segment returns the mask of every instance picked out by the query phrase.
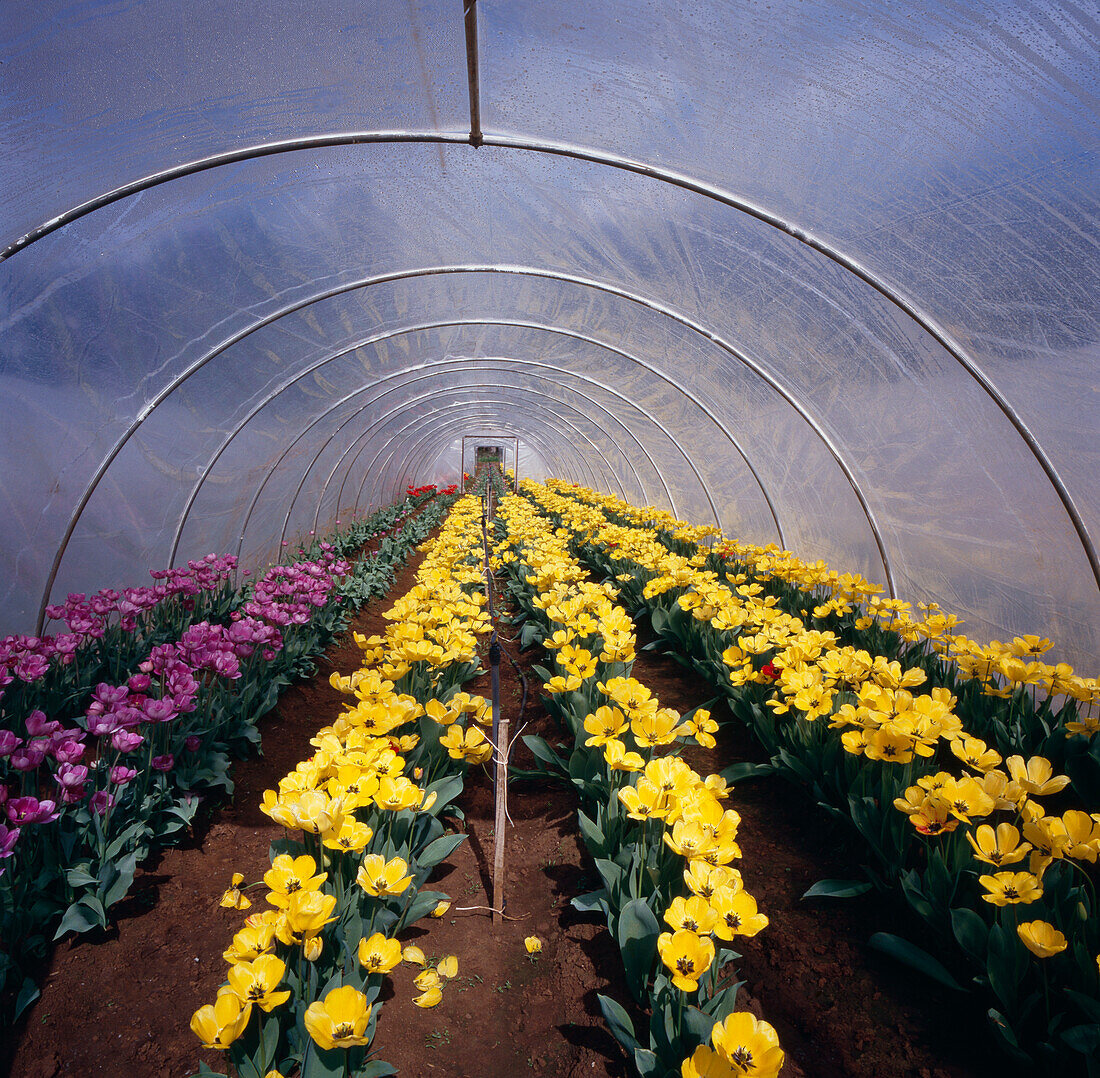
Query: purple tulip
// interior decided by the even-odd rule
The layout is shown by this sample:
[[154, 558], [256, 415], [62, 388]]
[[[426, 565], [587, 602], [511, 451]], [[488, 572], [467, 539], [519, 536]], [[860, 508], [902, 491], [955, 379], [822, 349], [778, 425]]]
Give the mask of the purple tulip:
[[21, 657], [13, 668], [13, 672], [15, 676], [26, 683], [31, 683], [38, 680], [45, 675], [49, 668], [49, 660], [42, 656], [37, 654], [26, 654]]
[[75, 732], [69, 732], [68, 736], [54, 745], [53, 752], [54, 758], [61, 764], [74, 764], [81, 759], [86, 749], [85, 744], [74, 736]]
[[118, 751], [124, 753], [129, 753], [135, 750], [145, 742], [145, 738], [141, 735], [129, 730], [119, 730], [112, 735], [112, 746]]
[[144, 713], [148, 721], [157, 723], [170, 721], [177, 716], [178, 712], [171, 698], [163, 699], [150, 699], [145, 702], [143, 707]]
[[106, 792], [108, 791], [98, 791], [90, 798], [90, 807], [96, 814], [102, 816], [113, 807], [115, 800], [114, 795]]
[[5, 859], [11, 857], [20, 834], [20, 828], [9, 828], [7, 825], [0, 823], [0, 859]]
[[131, 675], [127, 682], [127, 687], [131, 693], [147, 693], [152, 685], [151, 677], [147, 674], [139, 674]]
[[19, 749], [12, 753], [9, 759], [11, 766], [20, 771], [29, 771], [37, 769], [45, 758], [49, 749], [49, 740], [40, 738], [36, 738], [27, 742]]
[[22, 744], [22, 740], [12, 731], [4, 729], [0, 729], [0, 759], [9, 756]]
[[151, 765], [153, 769], [163, 772], [171, 771], [174, 766], [174, 756], [170, 753], [152, 758]]
[[129, 783], [137, 774], [137, 770], [123, 765], [114, 765], [109, 772], [109, 778], [111, 783], [120, 787]]
[[189, 752], [196, 752], [201, 747], [202, 739], [200, 735], [190, 735], [185, 740], [185, 749]]
[[44, 736], [50, 738], [55, 733], [61, 731], [62, 727], [59, 721], [49, 721], [41, 710], [34, 710], [28, 716], [25, 723], [27, 731], [32, 737]]
[[50, 822], [58, 817], [56, 802], [52, 800], [40, 800], [31, 796], [11, 798], [6, 805], [7, 816], [11, 822], [18, 825], [29, 824], [40, 824]]
[[89, 714], [87, 720], [87, 730], [93, 736], [97, 737], [111, 735], [122, 729], [122, 725], [115, 713], [108, 713], [100, 715]]

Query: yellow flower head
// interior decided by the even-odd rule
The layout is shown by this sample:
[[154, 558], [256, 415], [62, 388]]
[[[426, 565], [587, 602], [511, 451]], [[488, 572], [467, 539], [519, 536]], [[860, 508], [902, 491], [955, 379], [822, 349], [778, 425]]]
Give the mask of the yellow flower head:
[[973, 848], [975, 858], [995, 867], [1016, 863], [1022, 860], [1032, 848], [1029, 842], [1020, 843], [1020, 833], [1016, 827], [1006, 822], [1001, 822], [995, 829], [986, 823], [978, 827], [974, 833], [966, 832], [966, 838]]
[[228, 972], [228, 985], [219, 993], [232, 992], [243, 1002], [258, 1005], [265, 1013], [287, 1001], [290, 995], [290, 990], [279, 992], [274, 990], [285, 974], [285, 963], [273, 954], [264, 954], [249, 962], [241, 962], [233, 965]]
[[238, 910], [248, 909], [251, 905], [251, 901], [241, 893], [240, 886], [244, 881], [244, 875], [238, 872], [232, 875], [230, 888], [225, 891], [220, 900], [219, 905], [224, 908], [230, 908]]
[[747, 1012], [735, 1012], [713, 1028], [711, 1038], [714, 1048], [734, 1069], [733, 1074], [751, 1075], [755, 1078], [774, 1078], [783, 1066], [784, 1054], [779, 1044], [778, 1035], [772, 1026]]
[[736, 936], [752, 937], [768, 925], [769, 921], [765, 915], [758, 913], [757, 904], [752, 896], [740, 888], [720, 887], [709, 900], [717, 919], [714, 934], [724, 940], [731, 940]]
[[190, 1027], [207, 1049], [225, 1050], [242, 1035], [248, 1024], [251, 1013], [251, 1003], [244, 1002], [234, 994], [227, 993], [218, 996], [213, 1005], [207, 1004], [197, 1010], [191, 1018]]
[[365, 856], [357, 874], [356, 881], [367, 893], [375, 897], [395, 896], [403, 893], [412, 881], [412, 877], [406, 874], [408, 865], [402, 858], [396, 857], [388, 861], [381, 855], [370, 854]]
[[627, 720], [620, 708], [603, 705], [584, 719], [584, 729], [590, 735], [585, 742], [585, 746], [605, 746], [609, 741], [618, 739], [627, 727]]
[[373, 836], [373, 831], [369, 826], [351, 816], [346, 816], [339, 831], [327, 833], [323, 840], [323, 844], [327, 848], [346, 853], [353, 852], [358, 852], [366, 848]]
[[542, 949], [542, 943], [539, 937], [535, 936], [528, 936], [524, 941], [526, 950], [529, 955], [538, 954]]
[[983, 875], [978, 879], [988, 893], [981, 896], [983, 900], [998, 906], [1009, 904], [1026, 904], [1041, 898], [1043, 893], [1041, 883], [1037, 877], [1028, 872], [1001, 872], [994, 875]]
[[715, 956], [714, 944], [709, 937], [701, 937], [692, 931], [682, 929], [672, 933], [661, 933], [658, 939], [658, 951], [663, 963], [671, 973], [674, 986], [684, 991], [692, 992], [697, 990], [699, 978], [706, 972]]
[[264, 874], [263, 880], [270, 890], [266, 898], [272, 906], [283, 909], [287, 907], [291, 894], [303, 891], [318, 891], [327, 878], [327, 873], [316, 874], [316, 862], [312, 856], [304, 855], [294, 858], [287, 854], [280, 854], [273, 860], [271, 869]]
[[1057, 792], [1070, 783], [1069, 776], [1054, 776], [1051, 762], [1042, 756], [1032, 757], [1025, 762], [1022, 756], [1016, 755], [1008, 758], [1005, 762], [1012, 781], [1029, 796], [1046, 796]]
[[400, 963], [402, 956], [402, 948], [399, 940], [387, 938], [382, 932], [376, 932], [370, 937], [360, 941], [358, 952], [359, 963], [371, 974], [378, 973], [387, 974]]
[[367, 1003], [365, 995], [353, 986], [348, 985], [332, 989], [323, 1001], [316, 1001], [310, 1004], [304, 1016], [305, 1026], [311, 1037], [320, 1047], [328, 1050], [366, 1045], [370, 1039], [365, 1035], [371, 1013], [371, 1005]]
[[713, 933], [719, 916], [704, 898], [693, 895], [687, 898], [676, 896], [663, 915], [663, 919], [673, 930], [686, 929], [701, 935], [709, 935]]
[[281, 926], [276, 929], [276, 934], [283, 943], [289, 944], [316, 937], [323, 927], [336, 919], [332, 914], [336, 905], [336, 896], [317, 891], [297, 891], [290, 896], [285, 911], [285, 920]]
[[626, 807], [629, 817], [636, 820], [643, 821], [653, 818], [663, 818], [668, 814], [669, 808], [668, 797], [665, 791], [657, 786], [643, 774], [635, 786], [625, 786], [617, 792], [619, 800]]
[[612, 771], [633, 772], [641, 771], [647, 764], [639, 753], [626, 750], [625, 744], [617, 739], [610, 739], [604, 746], [604, 760]]
[[233, 938], [230, 948], [223, 952], [223, 957], [229, 963], [248, 962], [273, 949], [274, 926], [270, 924], [247, 924]]
[[1066, 937], [1052, 925], [1041, 920], [1018, 924], [1017, 932], [1024, 945], [1039, 958], [1046, 958], [1065, 950], [1068, 945]]

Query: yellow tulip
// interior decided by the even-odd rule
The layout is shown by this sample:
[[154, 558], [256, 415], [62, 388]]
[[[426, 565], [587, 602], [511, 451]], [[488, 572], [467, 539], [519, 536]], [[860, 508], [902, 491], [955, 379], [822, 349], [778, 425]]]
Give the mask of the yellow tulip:
[[672, 974], [672, 983], [681, 990], [691, 992], [698, 990], [698, 980], [710, 966], [715, 956], [714, 943], [707, 937], [701, 937], [692, 931], [680, 929], [674, 933], [661, 933], [658, 939], [658, 951], [662, 961]]
[[294, 858], [287, 854], [280, 854], [273, 860], [271, 869], [264, 874], [263, 880], [270, 889], [266, 899], [273, 906], [286, 909], [291, 894], [303, 891], [318, 891], [327, 878], [327, 873], [316, 874], [316, 862], [312, 856], [304, 855]]
[[304, 1023], [311, 1037], [320, 1047], [328, 1050], [366, 1045], [370, 1039], [365, 1035], [372, 1009], [362, 992], [349, 985], [332, 989], [323, 1001], [316, 1001], [310, 1004], [304, 1016]]
[[1017, 932], [1024, 945], [1039, 958], [1048, 958], [1065, 950], [1068, 945], [1066, 937], [1052, 925], [1042, 919], [1017, 925]]
[[232, 992], [243, 1002], [255, 1004], [265, 1012], [269, 1012], [286, 1001], [290, 995], [289, 989], [278, 993], [275, 989], [285, 974], [285, 963], [273, 954], [264, 954], [249, 962], [240, 962], [231, 966], [227, 976], [229, 984], [221, 992]]
[[524, 942], [526, 950], [529, 955], [534, 955], [540, 953], [542, 949], [542, 943], [539, 937], [535, 936], [530, 936], [525, 938]]
[[734, 1012], [712, 1030], [711, 1039], [716, 1051], [735, 1068], [734, 1074], [752, 1075], [756, 1078], [775, 1078], [784, 1063], [784, 1053], [779, 1044], [778, 1035], [772, 1026], [747, 1012]]
[[387, 938], [382, 932], [376, 932], [370, 938], [360, 940], [358, 951], [359, 963], [370, 973], [378, 973], [387, 974], [400, 963], [402, 956], [402, 948], [399, 940]]
[[412, 877], [406, 874], [408, 865], [402, 858], [396, 857], [388, 861], [381, 855], [372, 854], [365, 856], [357, 874], [356, 881], [367, 893], [375, 897], [385, 897], [398, 895], [404, 892], [412, 881]]
[[251, 1004], [240, 1000], [235, 994], [228, 993], [218, 996], [213, 1005], [207, 1004], [197, 1010], [191, 1018], [190, 1027], [207, 1049], [225, 1050], [244, 1033], [251, 1014]]

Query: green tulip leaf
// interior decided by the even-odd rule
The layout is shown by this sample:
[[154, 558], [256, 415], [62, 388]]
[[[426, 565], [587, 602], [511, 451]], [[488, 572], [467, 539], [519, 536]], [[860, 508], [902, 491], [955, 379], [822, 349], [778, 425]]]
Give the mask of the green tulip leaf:
[[871, 890], [871, 884], [863, 881], [838, 879], [825, 879], [816, 883], [802, 895], [802, 900], [818, 897], [828, 897], [842, 899], [856, 897], [866, 893]]
[[617, 1002], [602, 994], [597, 993], [597, 998], [601, 1010], [613, 1036], [629, 1055], [635, 1052], [640, 1046], [635, 1034], [633, 1024], [624, 1008]]
[[644, 899], [635, 899], [625, 905], [620, 913], [616, 926], [616, 936], [623, 958], [627, 982], [638, 1003], [645, 1002], [647, 985], [656, 956], [660, 927], [655, 916]]
[[952, 975], [937, 959], [903, 938], [886, 933], [880, 932], [874, 934], [869, 941], [870, 946], [937, 981], [947, 987], [959, 991], [964, 991]]

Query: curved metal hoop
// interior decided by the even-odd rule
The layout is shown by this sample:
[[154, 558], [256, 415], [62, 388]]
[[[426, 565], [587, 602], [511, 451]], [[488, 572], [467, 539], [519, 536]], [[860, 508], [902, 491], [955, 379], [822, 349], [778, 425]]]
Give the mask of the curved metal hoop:
[[[341, 285], [296, 302], [266, 316], [245, 329], [238, 331], [176, 376], [148, 401], [100, 463], [76, 505], [53, 561], [40, 606], [38, 632], [44, 622], [44, 612], [66, 548], [85, 507], [113, 461], [148, 417], [171, 393], [218, 356], [253, 333], [279, 319], [320, 301], [373, 285], [430, 276], [469, 273], [497, 273], [563, 281], [617, 296], [665, 316], [712, 342], [761, 378], [790, 404], [815, 433], [837, 462], [853, 490], [867, 519], [882, 560], [890, 595], [897, 595], [890, 561], [876, 520], [854, 474], [827, 434], [784, 387], [758, 364], [731, 344], [693, 320], [669, 307], [624, 289], [575, 275], [531, 267], [461, 265], [392, 272]], [[733, 437], [702, 401], [683, 387], [679, 390], [707, 414], [733, 443]]]
[[[670, 499], [670, 504], [675, 506], [667, 487], [659, 470], [643, 444], [615, 414], [600, 404], [590, 395], [569, 387], [571, 392], [576, 392], [592, 404], [620, 426], [626, 434], [630, 437], [653, 467], [656, 474]], [[323, 488], [321, 498], [323, 499], [331, 481], [356, 443], [359, 439], [349, 444], [332, 468]], [[629, 456], [623, 453], [623, 457], [634, 476], [643, 497], [649, 500], [648, 487], [642, 480]], [[337, 499], [337, 506], [342, 498], [344, 484], [358, 456], [358, 452], [353, 459], [341, 482]], [[314, 522], [314, 531], [317, 526], [321, 505], [319, 500]], [[468, 361], [446, 360], [439, 365], [458, 362], [464, 364]], [[507, 361], [525, 364], [530, 361], [510, 360]], [[616, 442], [616, 446], [622, 454], [621, 446]], [[477, 369], [484, 370], [489, 368], [482, 367]]]
[[[298, 434], [292, 442], [287, 445], [273, 463], [254, 493], [243, 519], [236, 552], [239, 558], [244, 542], [245, 534], [252, 515], [267, 483], [294, 446], [312, 427], [326, 417], [327, 412], [317, 417]], [[431, 393], [415, 398], [408, 398], [379, 418], [385, 419], [399, 411], [421, 400], [431, 399], [437, 393]], [[476, 385], [470, 388], [490, 389], [494, 387], [490, 384]], [[367, 392], [371, 387], [365, 387], [357, 392]], [[393, 388], [385, 392], [394, 392]], [[534, 391], [539, 395], [545, 395]]]
[[[195, 485], [188, 496], [183, 512], [179, 519], [168, 560], [169, 565], [175, 564], [186, 520], [202, 486], [230, 444], [263, 409], [286, 390], [328, 364], [362, 348], [397, 337], [402, 334], [454, 326], [514, 326], [544, 330], [577, 340], [583, 340], [620, 355], [630, 362], [641, 363], [636, 356], [594, 338], [534, 322], [519, 322], [500, 319], [489, 321], [478, 319], [454, 319], [442, 321], [422, 322], [396, 330], [374, 334], [322, 359], [311, 363], [292, 377], [286, 379], [262, 399], [233, 429], [201, 472]], [[643, 444], [634, 435], [612, 412], [607, 411], [634, 439], [642, 453], [656, 472], [670, 505], [675, 512], [675, 501], [658, 467]], [[763, 486], [751, 464], [741, 451], [742, 456], [760, 486], [762, 495], [772, 510], [772, 516], [783, 547], [783, 532], [767, 491]], [[628, 405], [639, 410], [648, 418], [652, 418], [651, 413], [596, 379], [586, 379], [594, 385], [601, 387], [627, 401]], [[430, 364], [417, 364], [377, 379], [373, 384], [378, 385], [402, 374], [423, 369]], [[552, 364], [540, 363], [536, 365], [575, 377], [588, 378]], [[508, 362], [519, 363], [534, 363], [529, 360], [515, 360], [508, 358]], [[573, 392], [586, 396], [581, 390], [573, 388]], [[740, 451], [739, 445], [734, 442], [736, 448]]]
[[[771, 210], [711, 184], [704, 183], [679, 172], [635, 161], [617, 154], [563, 143], [484, 134], [479, 130], [468, 135], [402, 131], [380, 132], [356, 132], [291, 139], [253, 146], [193, 161], [147, 176], [104, 193], [61, 214], [25, 234], [0, 252], [0, 263], [37, 240], [91, 212], [139, 192], [179, 178], [240, 161], [303, 150], [365, 144], [426, 143], [485, 146], [547, 154], [607, 166], [667, 183], [733, 208], [789, 236], [832, 261], [871, 287], [932, 337], [960, 364], [1007, 418], [1042, 469], [1070, 519], [1092, 571], [1095, 584], [1100, 590], [1100, 559], [1084, 520], [1062, 477], [1039, 442], [1009, 402], [961, 345], [923, 309], [888, 281], [848, 255]], [[44, 612], [63, 552], [71, 535], [70, 529], [64, 538], [41, 605], [37, 632], [41, 634]], [[890, 593], [894, 595], [894, 582], [879, 533], [874, 534], [884, 561]]]
[[[294, 506], [319, 456], [342, 428], [360, 416], [364, 411], [380, 401], [383, 397], [404, 389], [412, 383], [437, 376], [435, 371], [419, 375], [386, 391], [371, 401], [363, 405], [342, 420], [312, 459], [306, 469], [288, 507], [280, 539], [285, 538]], [[605, 461], [610, 468], [610, 462], [586, 434], [577, 426], [547, 406], [543, 406], [537, 414], [553, 414], [564, 424], [572, 430], [576, 436], [584, 439]], [[641, 488], [642, 486], [640, 478], [619, 444], [615, 443], [616, 448], [633, 473]], [[379, 421], [387, 419], [398, 411], [409, 402], [404, 402], [379, 417]], [[326, 480], [318, 500], [317, 514], [315, 514], [315, 530], [321, 502], [327, 489], [329, 480]], [[455, 394], [462, 392], [468, 388], [464, 385], [447, 387], [446, 393]], [[355, 394], [351, 394], [325, 412], [322, 416], [327, 416], [338, 407], [352, 398]], [[361, 439], [372, 435], [375, 431], [368, 429], [355, 438], [351, 444], [353, 445]], [[466, 367], [467, 370], [475, 370], [479, 373], [486, 373], [491, 372], [493, 368], [479, 367]], [[514, 389], [519, 387], [502, 386], [498, 383], [493, 383], [492, 389]], [[475, 383], [474, 388], [485, 389], [486, 383]], [[413, 400], [417, 401], [428, 399], [424, 395]], [[341, 456], [341, 461], [351, 447], [351, 445]], [[433, 391], [433, 396], [438, 395], [441, 390]], [[541, 394], [549, 399], [554, 399], [548, 394]], [[335, 466], [329, 478], [335, 471]], [[620, 482], [620, 490], [623, 490]], [[396, 489], [400, 489], [399, 483]], [[528, 412], [523, 414], [533, 414]]]

